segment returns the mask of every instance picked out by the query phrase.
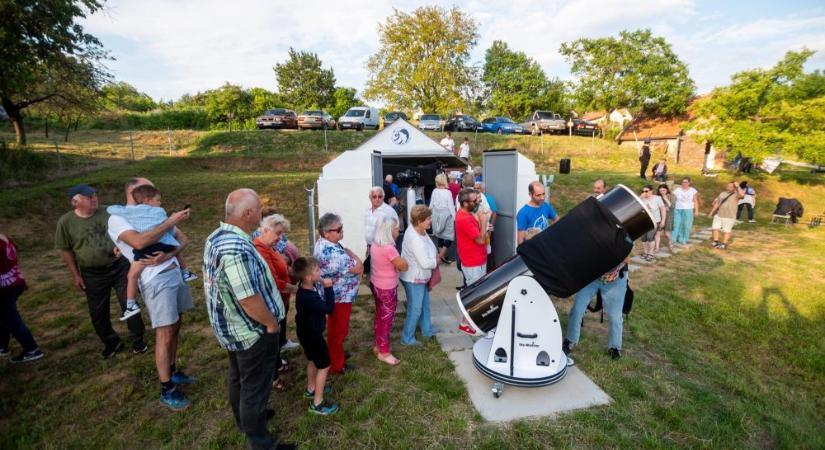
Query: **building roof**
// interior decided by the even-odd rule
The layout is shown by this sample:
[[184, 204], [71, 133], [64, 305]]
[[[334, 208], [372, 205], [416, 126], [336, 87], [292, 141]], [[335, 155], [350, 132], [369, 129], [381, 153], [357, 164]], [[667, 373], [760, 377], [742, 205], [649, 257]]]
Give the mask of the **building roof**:
[[607, 113], [608, 112], [599, 110], [600, 111], [585, 112], [581, 117], [582, 120], [586, 120], [590, 121], [601, 118], [607, 115]]

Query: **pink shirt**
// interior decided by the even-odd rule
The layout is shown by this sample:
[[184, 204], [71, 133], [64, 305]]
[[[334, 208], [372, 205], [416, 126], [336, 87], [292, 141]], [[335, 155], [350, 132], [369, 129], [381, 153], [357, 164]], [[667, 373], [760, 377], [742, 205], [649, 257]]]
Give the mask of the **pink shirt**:
[[399, 275], [391, 261], [400, 256], [394, 245], [385, 245], [381, 246], [373, 244], [370, 248], [370, 281], [376, 287], [382, 289], [392, 289], [398, 286], [399, 279]]

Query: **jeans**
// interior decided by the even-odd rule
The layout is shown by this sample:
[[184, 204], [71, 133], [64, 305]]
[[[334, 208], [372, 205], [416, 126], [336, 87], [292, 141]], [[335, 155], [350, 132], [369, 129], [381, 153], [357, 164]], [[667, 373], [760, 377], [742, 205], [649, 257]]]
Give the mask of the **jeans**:
[[[122, 311], [126, 310], [126, 296], [127, 276], [130, 265], [126, 259], [122, 257], [107, 266], [88, 268], [79, 268], [86, 287], [85, 292], [87, 299], [90, 317], [96, 333], [105, 346], [115, 346], [120, 340], [120, 336], [113, 330], [110, 318], [110, 310], [111, 290], [114, 289]], [[129, 332], [129, 339], [135, 347], [143, 342], [145, 327], [140, 314], [136, 314], [127, 320], [127, 325]]]
[[429, 290], [426, 283], [415, 283], [407, 282], [402, 280], [401, 282], [405, 290], [407, 300], [406, 315], [401, 336], [401, 343], [405, 345], [413, 345], [416, 341], [415, 337], [416, 325], [420, 326], [422, 336], [426, 338], [432, 337], [434, 334], [431, 323]]
[[747, 209], [748, 216], [748, 220], [753, 220], [754, 214], [754, 210], [752, 205], [748, 203], [743, 203], [738, 205], [736, 220], [740, 220], [740, 216], [741, 216], [744, 209]]
[[689, 239], [694, 217], [692, 208], [690, 209], [674, 209], [674, 214], [673, 227], [671, 239], [674, 242], [685, 244]]
[[333, 313], [328, 315], [327, 328], [327, 338], [328, 350], [330, 361], [330, 373], [340, 373], [345, 367], [345, 362], [344, 342], [348, 336], [350, 319], [352, 308], [352, 303], [335, 303]]
[[275, 448], [277, 442], [267, 428], [267, 405], [272, 387], [273, 376], [279, 355], [278, 335], [265, 333], [253, 346], [246, 350], [228, 352], [229, 364], [227, 380], [229, 400], [237, 426], [246, 435], [247, 445], [250, 449], [270, 449]]
[[374, 335], [374, 344], [380, 353], [389, 353], [390, 349], [390, 336], [397, 305], [397, 286], [391, 289], [384, 289], [378, 288], [370, 283], [370, 286], [375, 302]]
[[12, 335], [19, 342], [22, 347], [24, 352], [30, 352], [36, 350], [38, 346], [29, 329], [24, 322], [17, 309], [17, 300], [24, 290], [23, 285], [14, 287], [0, 288], [0, 348], [5, 349], [9, 348], [10, 339]]
[[574, 344], [579, 341], [583, 317], [587, 306], [598, 290], [601, 292], [604, 310], [609, 322], [608, 339], [608, 348], [622, 349], [622, 336], [623, 322], [622, 311], [627, 287], [628, 277], [626, 273], [610, 283], [604, 283], [598, 278], [580, 290], [575, 296], [574, 305], [570, 312], [567, 328], [567, 340]]

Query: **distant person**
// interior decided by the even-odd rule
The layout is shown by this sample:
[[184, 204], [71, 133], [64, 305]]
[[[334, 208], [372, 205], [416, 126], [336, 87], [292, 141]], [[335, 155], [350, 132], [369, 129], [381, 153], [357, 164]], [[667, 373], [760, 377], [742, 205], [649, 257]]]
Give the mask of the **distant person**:
[[383, 221], [378, 226], [370, 253], [373, 269], [370, 273], [369, 283], [375, 302], [374, 333], [374, 345], [373, 350], [379, 360], [391, 366], [399, 364], [400, 360], [390, 353], [390, 337], [398, 301], [399, 273], [408, 270], [408, 264], [400, 255], [395, 246], [394, 225], [391, 221]]
[[528, 190], [530, 197], [530, 201], [521, 208], [519, 210], [517, 214], [517, 244], [519, 245], [524, 242], [528, 235], [532, 236], [539, 233], [552, 224], [558, 221], [559, 217], [554, 209], [549, 203], [545, 201], [545, 186], [539, 181], [533, 181], [528, 186]]
[[400, 189], [393, 181], [393, 177], [390, 173], [385, 176], [384, 182], [382, 186], [382, 190], [384, 191], [384, 202], [393, 207], [394, 209], [399, 204]]
[[[476, 191], [480, 192], [480, 195], [484, 197], [488, 204], [490, 213], [489, 226], [489, 232], [487, 236], [487, 252], [489, 256], [492, 252], [492, 237], [497, 219], [498, 216], [497, 211], [497, 205], [494, 198], [486, 192], [486, 187], [485, 183], [477, 181], [475, 184]], [[488, 268], [489, 270], [489, 263]]]
[[267, 427], [267, 406], [279, 354], [279, 323], [284, 317], [284, 308], [275, 281], [265, 261], [257, 252], [249, 234], [260, 226], [262, 205], [256, 192], [250, 189], [237, 189], [226, 198], [224, 220], [206, 239], [203, 258], [204, 284], [207, 311], [214, 335], [228, 356], [227, 384], [229, 401], [237, 427], [245, 434], [248, 448], [275, 449], [279, 443]]
[[675, 199], [674, 220], [673, 224], [672, 241], [679, 244], [686, 244], [690, 236], [692, 226], [694, 218], [698, 216], [699, 211], [698, 198], [698, 192], [691, 184], [690, 178], [686, 177], [681, 180], [680, 186], [675, 188], [673, 192]]
[[453, 140], [450, 132], [447, 132], [445, 137], [440, 141], [440, 145], [452, 153], [454, 153], [455, 142]]
[[446, 256], [447, 251], [455, 239], [455, 219], [456, 211], [450, 190], [448, 189], [447, 178], [442, 172], [435, 177], [436, 188], [432, 192], [429, 206], [432, 211], [433, 217], [432, 231], [437, 240], [438, 254], [439, 261], [450, 265], [453, 261]]
[[[59, 218], [55, 235], [55, 248], [60, 251], [62, 257], [72, 276], [72, 284], [85, 294], [92, 324], [97, 335], [104, 345], [101, 355], [104, 359], [110, 358], [124, 349], [119, 335], [112, 327], [110, 317], [111, 290], [115, 291], [122, 312], [126, 310], [126, 300], [127, 274], [131, 265], [124, 257], [114, 254], [115, 246], [106, 231], [110, 215], [104, 210], [98, 208], [98, 199], [96, 190], [86, 184], [78, 184], [69, 189], [68, 193], [73, 209]], [[126, 320], [133, 353], [137, 354], [146, 352], [148, 347], [144, 340], [145, 325], [139, 314]], [[151, 231], [159, 238], [167, 230], [172, 229], [177, 222], [188, 217], [188, 211], [173, 215], [163, 225]]]
[[[155, 364], [161, 390], [160, 403], [175, 412], [188, 408], [192, 402], [185, 396], [180, 387], [194, 383], [194, 378], [182, 372], [176, 365], [178, 344], [184, 313], [194, 307], [189, 287], [183, 280], [183, 276], [176, 256], [189, 240], [179, 228], [174, 227], [175, 239], [183, 245], [173, 251], [163, 253], [159, 252], [152, 258], [146, 258], [147, 265], [140, 274], [141, 293], [155, 334]], [[163, 225], [140, 232], [123, 216], [111, 215], [107, 222], [109, 239], [114, 242], [121, 254], [129, 260], [134, 260], [134, 248], [144, 248], [158, 242], [163, 234], [168, 228]], [[126, 205], [136, 205], [134, 191], [144, 185], [154, 185], [146, 178], [132, 178], [127, 183], [125, 189]], [[189, 210], [185, 209], [172, 214], [167, 221], [188, 217]]]
[[[715, 198], [708, 216], [712, 218], [712, 247], [722, 250], [726, 249], [729, 244], [730, 239], [735, 222], [738, 206], [738, 200], [745, 196], [744, 191], [740, 189], [734, 181], [726, 183], [726, 189]], [[722, 232], [722, 241], [718, 240]]]
[[652, 169], [653, 179], [658, 182], [663, 183], [667, 180], [667, 165], [665, 159], [662, 159], [654, 165]]
[[347, 365], [344, 349], [344, 343], [349, 332], [352, 304], [357, 295], [361, 276], [364, 269], [362, 261], [349, 248], [344, 248], [341, 242], [344, 236], [344, 228], [340, 216], [332, 213], [325, 213], [319, 220], [319, 227], [320, 236], [314, 246], [314, 257], [318, 260], [321, 270], [321, 276], [332, 280], [335, 294], [335, 303], [333, 313], [329, 314], [329, 321], [327, 325], [327, 340], [330, 359], [330, 374], [341, 374], [354, 369], [352, 365]]
[[448, 188], [451, 194], [453, 203], [456, 203], [456, 199], [459, 191], [461, 190], [461, 186], [460, 182], [461, 176], [457, 172], [456, 175], [450, 177]]
[[470, 165], [470, 149], [469, 140], [466, 136], [462, 142], [460, 146], [459, 154], [459, 158], [465, 163]]
[[[338, 409], [338, 404], [325, 402], [325, 394], [331, 393], [331, 389], [326, 383], [330, 365], [330, 360], [326, 343], [324, 339], [324, 331], [326, 327], [326, 315], [333, 313], [335, 302], [335, 294], [332, 280], [328, 278], [322, 280], [320, 266], [317, 260], [311, 257], [301, 257], [294, 264], [294, 277], [299, 285], [296, 297], [296, 320], [298, 337], [307, 359], [307, 387], [302, 396], [311, 400], [308, 412], [325, 416], [335, 413]], [[319, 285], [323, 286], [323, 299], [319, 293]]]
[[400, 273], [400, 279], [405, 291], [407, 300], [406, 315], [401, 334], [401, 344], [408, 346], [420, 344], [415, 337], [416, 328], [420, 328], [422, 336], [426, 338], [432, 338], [435, 334], [431, 323], [430, 300], [428, 285], [433, 271], [437, 266], [437, 251], [426, 230], [430, 227], [432, 220], [430, 209], [423, 205], [415, 205], [411, 211], [411, 226], [406, 229], [403, 240], [401, 256], [408, 264], [408, 269]]
[[597, 199], [600, 199], [605, 194], [606, 190], [606, 184], [605, 180], [601, 179], [594, 180], [592, 191], [592, 196]]
[[[467, 188], [462, 190], [459, 194], [459, 200], [461, 208], [456, 215], [456, 240], [459, 260], [461, 261], [461, 268], [466, 284], [469, 285], [475, 282], [486, 274], [487, 258], [487, 237], [489, 230], [490, 211], [482, 212], [480, 208], [482, 194], [475, 190]], [[470, 335], [476, 335], [475, 331], [464, 318], [459, 327], [460, 331]]]
[[0, 234], [0, 357], [7, 357], [11, 353], [9, 344], [12, 335], [22, 347], [20, 354], [11, 358], [11, 363], [21, 363], [34, 361], [43, 358], [44, 354], [40, 349], [31, 332], [21, 317], [17, 308], [17, 301], [21, 294], [28, 288], [18, 265], [18, 254], [14, 242], [7, 236]]
[[[140, 275], [145, 267], [141, 261], [157, 252], [166, 253], [176, 252], [176, 254], [184, 281], [191, 281], [199, 278], [195, 274], [189, 271], [180, 251], [183, 246], [175, 237], [174, 229], [169, 229], [163, 234], [158, 242], [141, 249], [133, 249], [134, 260], [131, 264], [127, 277], [127, 307], [120, 319], [124, 321], [133, 316], [139, 314], [141, 310], [136, 300]], [[161, 206], [161, 192], [156, 187], [147, 184], [136, 187], [132, 192], [136, 205], [113, 205], [108, 207], [107, 211], [110, 215], [121, 216], [132, 225], [137, 232], [147, 231], [162, 225], [168, 218], [166, 212]]]
[[[668, 240], [668, 247], [671, 253], [673, 253], [672, 238], [672, 234], [674, 219], [673, 219], [675, 207], [675, 197], [673, 193], [672, 194], [667, 184], [660, 184], [657, 189], [657, 193], [662, 199], [664, 205], [667, 210], [667, 214], [665, 226], [663, 233]], [[656, 249], [658, 250], [659, 246], [659, 242], [657, 240]], [[660, 233], [660, 238], [662, 233]]]
[[642, 258], [649, 262], [655, 260], [654, 255], [657, 251], [656, 242], [659, 234], [665, 227], [667, 215], [667, 209], [664, 204], [661, 197], [653, 194], [653, 187], [650, 185], [645, 185], [642, 190], [641, 199], [651, 214], [654, 224], [654, 228], [643, 235], [642, 240], [644, 248], [644, 253]]
[[749, 186], [747, 181], [742, 181], [739, 186], [740, 190], [744, 193], [743, 197], [738, 200], [738, 208], [736, 217], [737, 221], [741, 220], [743, 210], [747, 209], [748, 221], [750, 223], [755, 223], [754, 217], [754, 213], [756, 193], [753, 187]]
[[645, 138], [641, 149], [639, 158], [640, 164], [640, 178], [647, 180], [646, 172], [651, 156], [650, 146], [651, 140], [650, 138]]
[[474, 182], [482, 182], [483, 180], [483, 171], [481, 166], [475, 166], [473, 169], [474, 176], [475, 174]]

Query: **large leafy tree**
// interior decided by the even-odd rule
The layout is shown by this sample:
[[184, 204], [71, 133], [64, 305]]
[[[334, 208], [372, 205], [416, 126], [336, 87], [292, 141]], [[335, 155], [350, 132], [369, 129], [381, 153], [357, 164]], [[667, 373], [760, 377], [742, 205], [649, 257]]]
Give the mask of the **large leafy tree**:
[[333, 117], [337, 118], [345, 114], [348, 109], [352, 107], [361, 105], [362, 101], [356, 97], [357, 92], [355, 88], [337, 87], [334, 93], [334, 104], [328, 111]]
[[225, 122], [230, 123], [234, 121], [242, 121], [254, 117], [253, 104], [253, 99], [249, 92], [243, 89], [239, 86], [227, 83], [217, 89], [208, 91], [202, 94], [204, 101], [204, 108], [207, 114], [208, 119], [212, 122]]
[[88, 89], [96, 90], [109, 76], [99, 65], [107, 56], [99, 40], [84, 30], [77, 20], [100, 9], [103, 2], [96, 0], [52, 0], [47, 2], [34, 0], [0, 1], [0, 100], [10, 119], [15, 130], [18, 144], [26, 144], [26, 136], [21, 112], [27, 107], [56, 98], [62, 103], [82, 106]]
[[251, 99], [251, 109], [254, 115], [258, 115], [262, 114], [264, 110], [281, 106], [285, 102], [279, 94], [260, 87], [254, 87], [256, 88], [251, 88], [247, 91]]
[[455, 7], [449, 10], [435, 6], [417, 7], [411, 14], [396, 10], [384, 23], [378, 25], [380, 46], [377, 52], [368, 59], [367, 68], [370, 73], [363, 96], [368, 99], [383, 101], [389, 109], [397, 109], [411, 111], [418, 109], [427, 112], [449, 113], [464, 106], [466, 101], [465, 95], [470, 89], [474, 79], [474, 69], [468, 65], [471, 51], [478, 39], [477, 26], [473, 19]]
[[579, 106], [585, 109], [609, 109], [626, 107], [636, 111], [645, 111], [652, 114], [675, 115], [684, 112], [690, 98], [694, 95], [695, 87], [685, 63], [681, 61], [664, 38], [653, 36], [650, 30], [624, 31], [618, 37], [584, 38], [561, 44], [560, 51], [570, 64], [572, 73], [577, 76], [576, 97]]
[[99, 102], [104, 108], [112, 110], [119, 110], [143, 112], [150, 111], [155, 109], [159, 106], [149, 95], [139, 91], [130, 84], [123, 81], [104, 85], [100, 91], [100, 97]]
[[705, 138], [718, 146], [752, 158], [757, 161], [774, 154], [791, 154], [816, 164], [825, 165], [825, 74], [819, 71], [806, 74], [803, 67], [806, 61], [813, 55], [813, 51], [803, 50], [799, 52], [788, 52], [783, 59], [771, 68], [747, 70], [733, 75], [731, 85], [715, 89], [710, 95], [695, 102], [691, 107], [697, 118], [688, 126], [705, 134]]
[[497, 114], [502, 114], [519, 119], [528, 115], [534, 110], [547, 109], [559, 112], [564, 112], [563, 99], [564, 84], [556, 80], [549, 81], [537, 62], [522, 52], [511, 50], [504, 41], [494, 41], [492, 45], [485, 53], [482, 81], [488, 94], [487, 103], [488, 108]]
[[275, 65], [274, 69], [279, 92], [291, 106], [298, 109], [312, 107], [324, 108], [333, 104], [333, 97], [335, 89], [335, 77], [332, 69], [323, 69], [321, 61], [315, 53], [294, 50], [290, 47], [287, 61]]

